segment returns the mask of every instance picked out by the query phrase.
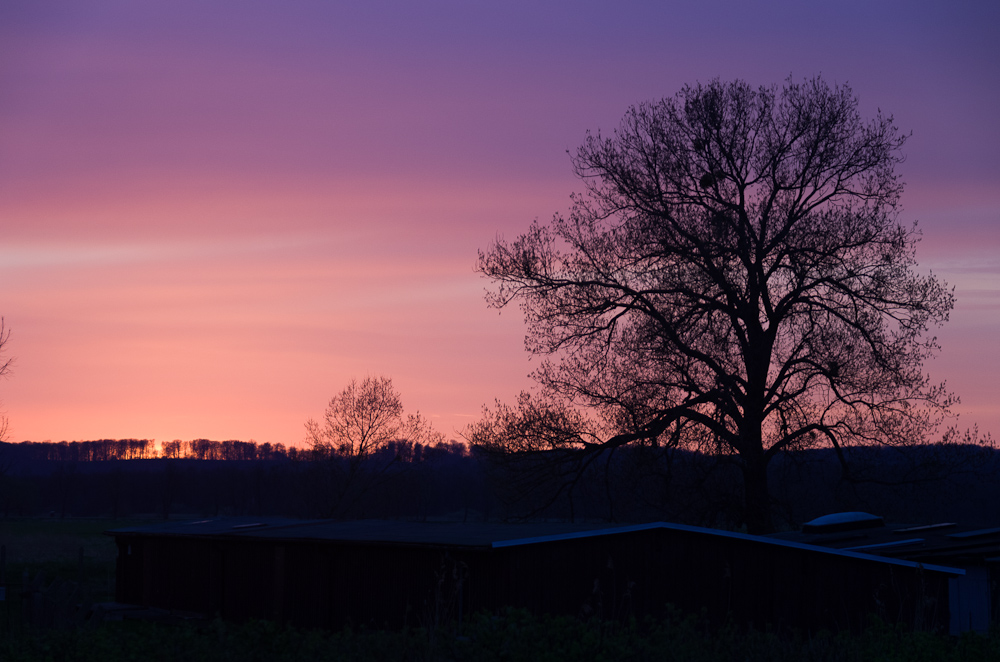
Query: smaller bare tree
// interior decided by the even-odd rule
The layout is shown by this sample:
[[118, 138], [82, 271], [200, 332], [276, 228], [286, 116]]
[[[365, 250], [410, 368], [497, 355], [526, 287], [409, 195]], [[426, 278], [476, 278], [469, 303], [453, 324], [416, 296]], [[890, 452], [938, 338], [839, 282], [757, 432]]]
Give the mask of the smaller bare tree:
[[383, 376], [369, 376], [360, 381], [352, 379], [344, 389], [330, 400], [321, 422], [310, 418], [305, 424], [307, 435], [305, 441], [312, 451], [314, 459], [326, 461], [336, 475], [332, 492], [333, 500], [327, 509], [330, 516], [344, 515], [398, 459], [390, 449], [395, 442], [431, 444], [442, 441], [444, 437], [419, 412], [405, 416], [400, 395], [393, 385], [391, 378]]

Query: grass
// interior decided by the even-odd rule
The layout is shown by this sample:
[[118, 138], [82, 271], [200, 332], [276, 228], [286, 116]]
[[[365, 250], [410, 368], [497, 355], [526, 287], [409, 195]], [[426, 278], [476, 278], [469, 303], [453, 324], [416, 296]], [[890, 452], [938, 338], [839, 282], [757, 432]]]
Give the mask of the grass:
[[131, 525], [132, 520], [84, 519], [55, 519], [34, 518], [30, 519], [0, 519], [0, 544], [7, 546], [7, 562], [12, 563], [71, 563], [77, 560], [80, 547], [84, 549], [85, 558], [102, 561], [114, 561], [116, 553], [113, 539], [102, 534], [108, 529]]
[[346, 629], [339, 631], [301, 630], [269, 622], [229, 623], [217, 620], [204, 625], [168, 625], [144, 622], [108, 623], [98, 627], [54, 630], [24, 630], [0, 639], [0, 659], [9, 662], [39, 662], [45, 660], [72, 662], [141, 660], [147, 662], [180, 660], [191, 661], [269, 662], [322, 660], [363, 661], [422, 661], [545, 662], [643, 660], [698, 662], [991, 662], [1000, 659], [1000, 641], [997, 636], [966, 635], [959, 638], [900, 630], [875, 622], [861, 635], [820, 633], [807, 637], [780, 637], [771, 633], [728, 627], [710, 630], [701, 619], [672, 612], [661, 619], [637, 623], [616, 624], [562, 617], [536, 617], [517, 609], [495, 614], [481, 614], [467, 622], [460, 637], [453, 632], [431, 638], [426, 630], [417, 629], [392, 632]]
[[133, 525], [147, 520], [74, 519], [31, 518], [29, 519], [0, 519], [0, 544], [3, 548], [5, 559], [3, 583], [6, 587], [6, 600], [0, 603], [0, 632], [19, 626], [22, 622], [20, 593], [28, 586], [37, 582], [46, 589], [56, 582], [72, 582], [75, 587], [74, 602], [84, 604], [113, 601], [115, 588], [115, 567], [117, 551], [113, 538], [102, 534], [105, 530]]

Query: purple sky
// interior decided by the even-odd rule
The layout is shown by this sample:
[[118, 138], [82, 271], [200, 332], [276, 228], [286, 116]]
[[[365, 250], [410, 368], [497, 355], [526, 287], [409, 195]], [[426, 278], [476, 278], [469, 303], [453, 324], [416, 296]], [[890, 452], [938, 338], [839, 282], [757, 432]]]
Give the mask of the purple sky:
[[867, 116], [881, 108], [912, 134], [899, 172], [907, 183], [902, 221], [919, 220], [925, 234], [917, 258], [957, 288], [958, 304], [948, 325], [936, 332], [945, 349], [927, 368], [962, 397], [960, 425], [1000, 433], [1000, 351], [1000, 45], [1000, 9], [995, 2], [682, 3], [396, 2], [171, 2], [5, 0], [0, 7], [0, 308], [10, 329], [15, 370], [0, 386], [13, 440], [66, 440], [108, 437], [248, 439], [298, 444], [306, 418], [320, 416], [327, 401], [353, 376], [392, 375], [408, 411], [421, 410], [449, 437], [478, 416], [482, 404], [511, 399], [531, 382], [519, 311], [487, 310], [482, 295], [487, 284], [473, 272], [477, 250], [566, 208], [575, 183], [566, 151], [576, 149], [588, 129], [612, 130], [630, 104], [672, 95], [685, 83], [739, 77], [757, 85], [821, 75], [832, 83], [850, 82]]

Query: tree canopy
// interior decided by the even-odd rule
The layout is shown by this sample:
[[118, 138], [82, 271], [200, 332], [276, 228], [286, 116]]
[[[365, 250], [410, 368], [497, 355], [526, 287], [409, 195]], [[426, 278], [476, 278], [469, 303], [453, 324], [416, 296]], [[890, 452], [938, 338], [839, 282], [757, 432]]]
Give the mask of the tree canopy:
[[589, 134], [571, 161], [586, 190], [574, 196], [571, 211], [545, 224], [537, 223], [511, 242], [501, 238], [479, 256], [478, 270], [496, 283], [487, 300], [495, 308], [518, 302], [528, 323], [527, 350], [545, 358], [534, 375], [543, 389], [537, 398], [568, 410], [584, 408], [593, 423], [584, 433], [552, 433], [552, 420], [581, 420], [573, 416], [547, 416], [543, 446], [524, 447], [532, 432], [512, 423], [511, 408], [500, 408], [471, 429], [470, 440], [488, 448], [531, 452], [556, 450], [578, 459], [626, 444], [675, 445], [731, 456], [742, 468], [746, 526], [754, 533], [772, 529], [766, 466], [778, 452], [829, 443], [839, 451], [853, 444], [912, 444], [928, 438], [955, 399], [923, 372], [923, 364], [938, 348], [928, 329], [947, 321], [954, 293], [933, 274], [918, 272], [914, 253], [920, 233], [897, 219], [903, 186], [895, 171], [905, 138], [886, 114], [863, 120], [852, 89], [816, 78], [799, 83], [789, 80], [779, 88], [718, 81], [685, 87], [676, 96], [630, 108], [612, 135]]

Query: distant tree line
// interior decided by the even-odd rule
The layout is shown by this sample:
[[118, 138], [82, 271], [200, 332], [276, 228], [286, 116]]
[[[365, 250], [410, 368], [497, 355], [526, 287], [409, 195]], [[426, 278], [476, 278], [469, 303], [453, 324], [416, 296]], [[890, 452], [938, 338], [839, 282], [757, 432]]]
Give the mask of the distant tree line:
[[283, 444], [259, 443], [252, 441], [241, 441], [237, 440], [215, 441], [204, 439], [198, 439], [190, 441], [183, 441], [177, 440], [162, 443], [160, 456], [164, 458], [208, 460], [273, 460], [296, 459], [300, 450], [294, 447], [286, 448]]
[[[335, 448], [300, 448], [277, 443], [233, 440], [219, 441], [200, 439], [188, 441], [176, 440], [157, 444], [153, 439], [103, 439], [88, 441], [32, 442], [10, 443], [0, 442], [0, 455], [8, 461], [100, 462], [119, 460], [180, 459], [223, 461], [306, 461], [339, 455]], [[419, 462], [426, 456], [444, 452], [461, 455], [468, 452], [466, 445], [454, 440], [446, 441], [442, 439], [430, 444], [400, 440], [387, 442], [385, 449], [395, 460], [405, 462]]]
[[3, 444], [6, 448], [3, 456], [25, 460], [42, 461], [85, 462], [120, 460], [149, 459], [158, 456], [154, 440], [138, 439], [103, 439], [90, 441], [58, 442], [25, 442], [17, 444]]
[[205, 439], [186, 441], [177, 440], [159, 443], [149, 439], [102, 439], [88, 441], [32, 442], [28, 441], [16, 444], [7, 444], [5, 455], [25, 460], [38, 461], [91, 462], [164, 458], [210, 460], [252, 460], [295, 459], [299, 451], [296, 447], [287, 448], [282, 444], [259, 443], [239, 440], [216, 441]]

